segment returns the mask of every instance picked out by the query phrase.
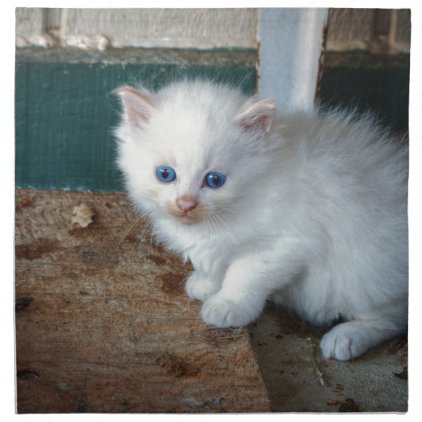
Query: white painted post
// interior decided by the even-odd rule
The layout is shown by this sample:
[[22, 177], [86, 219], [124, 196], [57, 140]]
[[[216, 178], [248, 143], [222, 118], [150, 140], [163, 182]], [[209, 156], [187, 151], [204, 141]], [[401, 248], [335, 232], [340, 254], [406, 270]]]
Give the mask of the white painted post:
[[258, 35], [259, 47], [258, 92], [260, 97], [274, 99], [277, 103], [278, 110], [282, 112], [296, 107], [312, 107], [314, 103], [318, 81], [319, 69], [324, 46], [324, 40], [328, 17], [328, 9], [320, 8], [261, 8], [259, 12]]

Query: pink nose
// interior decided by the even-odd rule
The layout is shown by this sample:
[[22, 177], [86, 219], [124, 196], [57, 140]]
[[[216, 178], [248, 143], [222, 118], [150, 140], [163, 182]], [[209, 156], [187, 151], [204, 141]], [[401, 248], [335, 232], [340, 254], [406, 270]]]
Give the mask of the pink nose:
[[197, 206], [197, 202], [195, 198], [191, 196], [187, 195], [184, 195], [179, 198], [176, 201], [177, 206], [185, 213], [187, 213], [191, 211]]

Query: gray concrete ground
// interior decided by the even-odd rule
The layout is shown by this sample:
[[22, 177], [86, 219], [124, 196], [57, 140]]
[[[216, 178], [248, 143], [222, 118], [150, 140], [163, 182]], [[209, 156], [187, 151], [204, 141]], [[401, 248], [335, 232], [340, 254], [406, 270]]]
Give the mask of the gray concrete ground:
[[264, 313], [250, 328], [252, 343], [269, 393], [273, 411], [288, 412], [406, 412], [408, 403], [407, 360], [407, 338], [395, 338], [380, 345], [364, 355], [349, 362], [326, 361], [319, 355], [319, 341], [324, 331], [311, 327], [293, 315], [269, 304]]

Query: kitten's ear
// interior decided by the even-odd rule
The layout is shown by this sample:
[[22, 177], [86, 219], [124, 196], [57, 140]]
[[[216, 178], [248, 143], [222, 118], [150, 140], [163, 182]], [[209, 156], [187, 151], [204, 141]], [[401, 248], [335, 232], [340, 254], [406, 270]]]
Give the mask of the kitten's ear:
[[274, 115], [276, 106], [274, 100], [266, 99], [255, 102], [248, 101], [242, 108], [236, 118], [236, 119], [245, 130], [251, 130], [258, 131], [264, 133], [268, 133], [271, 127], [272, 119]]
[[122, 104], [124, 116], [131, 125], [141, 127], [143, 124], [148, 122], [152, 113], [155, 108], [153, 104], [152, 96], [147, 90], [141, 92], [129, 86], [123, 86], [118, 88], [113, 92], [120, 96]]

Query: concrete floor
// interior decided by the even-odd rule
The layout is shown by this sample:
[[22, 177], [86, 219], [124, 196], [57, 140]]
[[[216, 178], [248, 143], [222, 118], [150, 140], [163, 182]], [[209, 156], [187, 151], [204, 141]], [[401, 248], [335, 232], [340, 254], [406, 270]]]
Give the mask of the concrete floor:
[[408, 403], [407, 360], [407, 338], [396, 338], [384, 343], [361, 357], [349, 362], [325, 361], [319, 354], [319, 341], [324, 331], [310, 326], [289, 313], [268, 304], [264, 313], [250, 328], [251, 339], [270, 397], [272, 410], [278, 412], [407, 412]]

